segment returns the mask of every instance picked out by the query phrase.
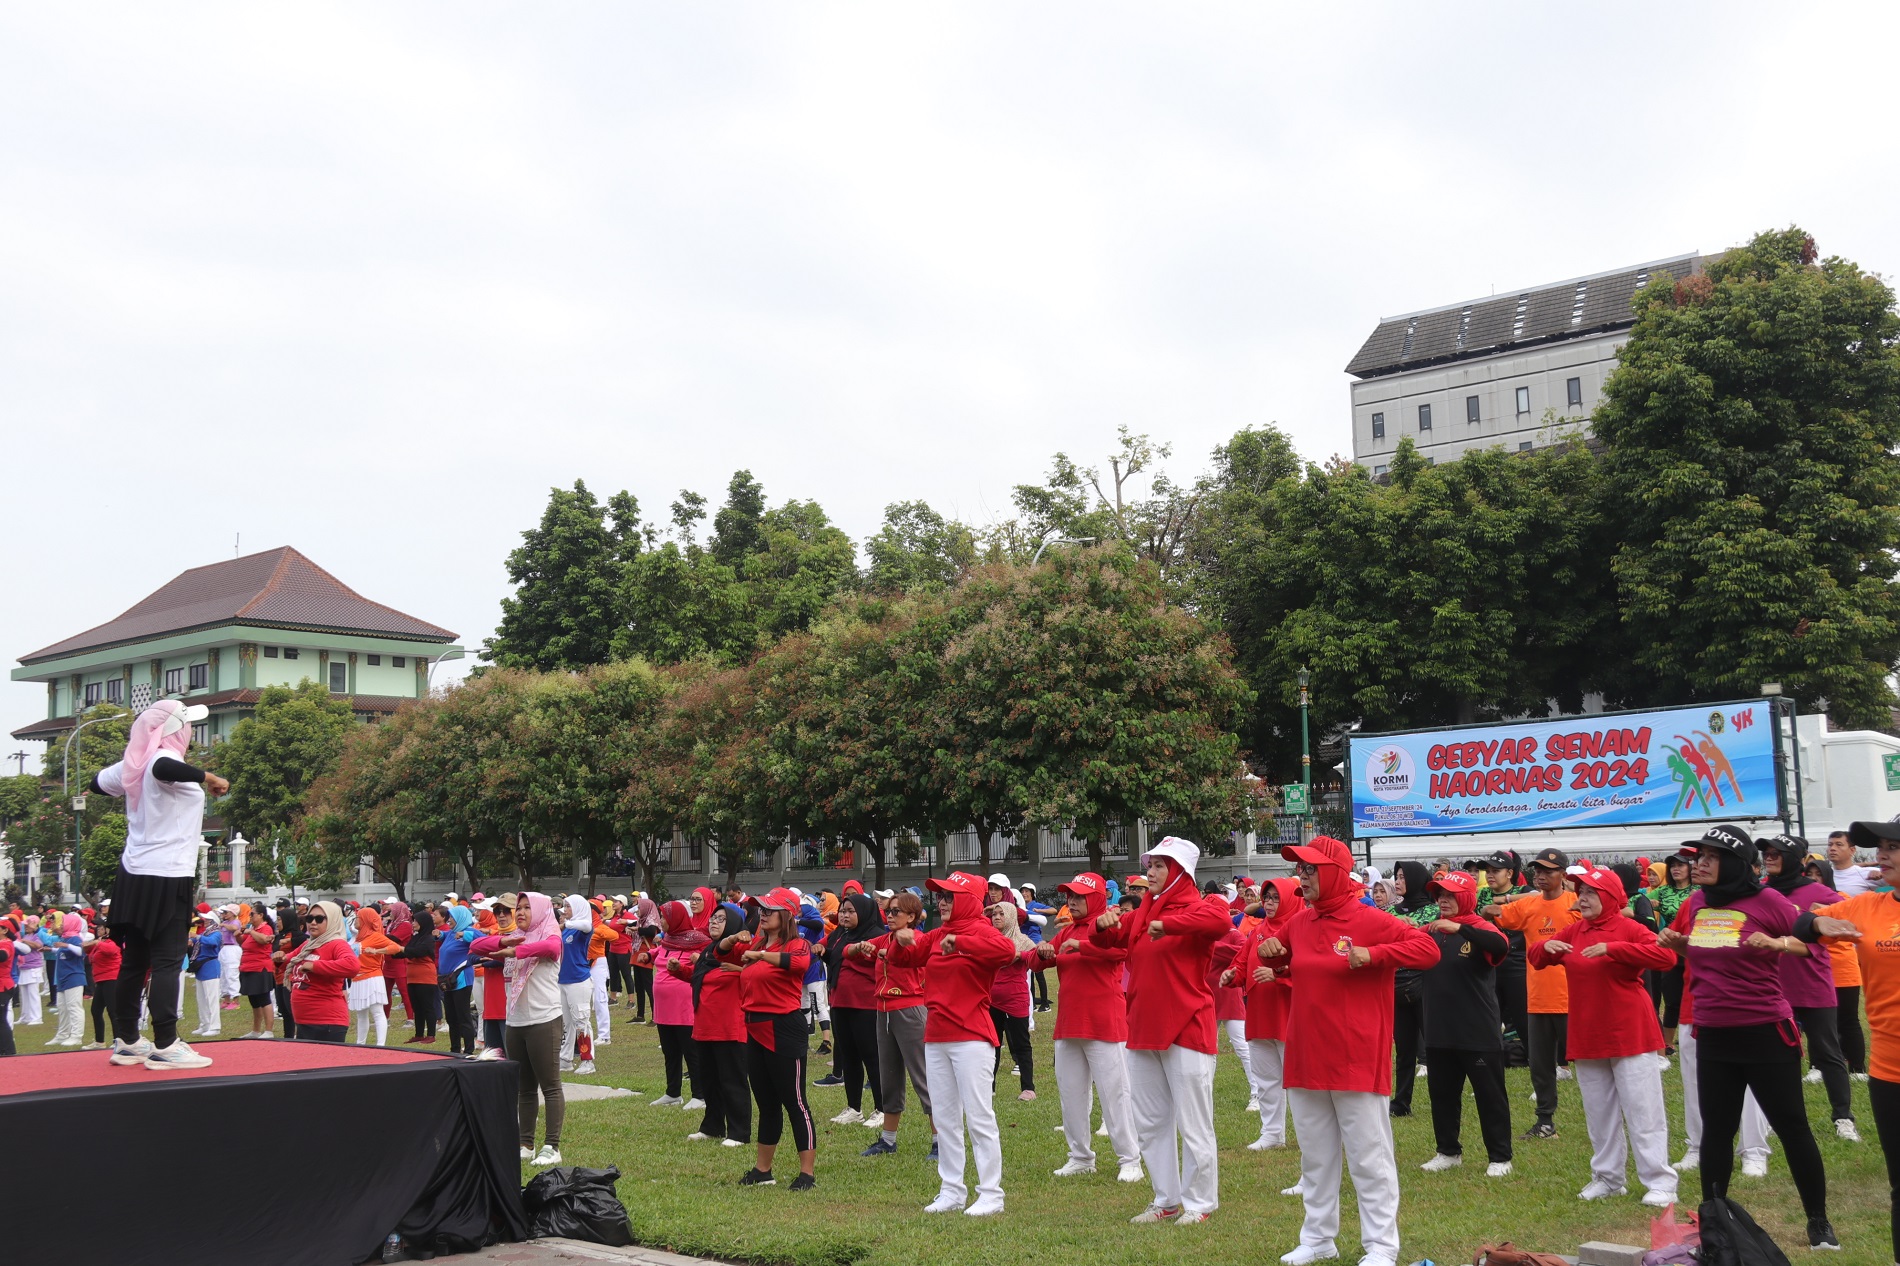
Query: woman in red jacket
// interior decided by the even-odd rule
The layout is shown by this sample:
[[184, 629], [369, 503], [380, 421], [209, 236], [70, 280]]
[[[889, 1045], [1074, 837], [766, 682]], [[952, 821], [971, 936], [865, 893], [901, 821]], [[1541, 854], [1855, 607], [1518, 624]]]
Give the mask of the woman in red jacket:
[[[906, 892], [893, 895], [883, 916], [890, 931], [852, 947], [858, 956], [871, 960], [877, 1009], [878, 1082], [876, 1103], [880, 1137], [859, 1154], [866, 1158], [896, 1153], [897, 1135], [907, 1103], [905, 1077], [916, 1090], [927, 1121], [931, 1112], [924, 1043], [926, 1017], [922, 969], [893, 966], [888, 955], [892, 932], [922, 926], [924, 905], [917, 895]], [[933, 1132], [933, 1149], [927, 1159], [937, 1160]]]
[[116, 941], [105, 935], [101, 935], [86, 944], [85, 950], [89, 958], [94, 989], [91, 1008], [94, 1030], [94, 1042], [84, 1049], [106, 1049], [109, 1044], [106, 1034], [107, 1024], [115, 1005], [118, 978], [121, 968], [122, 952]]
[[1361, 886], [1351, 877], [1351, 853], [1336, 839], [1316, 835], [1309, 845], [1283, 847], [1282, 854], [1293, 861], [1309, 908], [1291, 919], [1282, 935], [1264, 940], [1260, 952], [1269, 968], [1287, 970], [1293, 991], [1284, 1077], [1301, 1149], [1301, 1193], [1306, 1211], [1298, 1246], [1280, 1258], [1288, 1266], [1300, 1266], [1336, 1256], [1342, 1160], [1350, 1170], [1358, 1202], [1364, 1266], [1394, 1266], [1399, 1256], [1399, 1188], [1389, 1110], [1393, 1063], [1394, 977], [1399, 968], [1427, 969], [1439, 959], [1438, 946], [1424, 930], [1359, 901]]
[[1069, 1160], [1053, 1173], [1061, 1178], [1096, 1172], [1091, 1132], [1091, 1086], [1101, 1102], [1104, 1125], [1119, 1163], [1118, 1180], [1138, 1183], [1144, 1176], [1129, 1098], [1126, 1055], [1127, 1003], [1122, 981], [1127, 954], [1122, 948], [1097, 946], [1089, 936], [1094, 923], [1107, 911], [1107, 886], [1100, 875], [1086, 871], [1056, 889], [1067, 904], [1071, 921], [1039, 945], [1034, 965], [1039, 972], [1058, 971], [1060, 984], [1054, 1030], [1054, 1060]]
[[1569, 995], [1568, 1052], [1584, 1102], [1586, 1122], [1593, 1146], [1592, 1179], [1579, 1194], [1586, 1202], [1624, 1194], [1626, 1156], [1633, 1150], [1638, 1176], [1647, 1189], [1642, 1203], [1660, 1209], [1676, 1202], [1678, 1176], [1669, 1161], [1659, 1053], [1664, 1045], [1655, 1009], [1649, 1002], [1643, 972], [1671, 967], [1676, 956], [1658, 943], [1656, 932], [1622, 913], [1627, 897], [1621, 880], [1611, 871], [1588, 864], [1569, 867], [1579, 921], [1552, 938], [1530, 945], [1527, 958], [1534, 971], [1560, 965], [1566, 970]]
[[292, 1001], [292, 1010], [300, 1038], [341, 1044], [351, 1016], [345, 995], [346, 985], [362, 970], [356, 955], [349, 949], [342, 911], [335, 902], [316, 902], [304, 916], [306, 940], [284, 958], [285, 979]]
[[1293, 917], [1306, 908], [1297, 878], [1270, 880], [1260, 891], [1259, 922], [1245, 935], [1230, 972], [1242, 991], [1249, 1062], [1261, 1123], [1261, 1134], [1249, 1147], [1250, 1151], [1286, 1147], [1285, 1118], [1284, 1062], [1291, 993], [1286, 982], [1265, 965], [1261, 947], [1266, 940], [1280, 938]]
[[1214, 944], [1232, 928], [1225, 911], [1201, 900], [1195, 877], [1199, 846], [1177, 837], [1166, 837], [1144, 857], [1150, 890], [1132, 918], [1111, 910], [1097, 917], [1090, 936], [1097, 946], [1127, 950], [1128, 1056], [1131, 1105], [1142, 1154], [1154, 1187], [1154, 1199], [1133, 1223], [1204, 1223], [1218, 1206], [1218, 1150], [1213, 1124], [1212, 1091], [1215, 1056], [1215, 1003], [1207, 978]]
[[723, 1146], [738, 1147], [751, 1141], [751, 1111], [747, 1075], [747, 1032], [741, 997], [742, 947], [737, 934], [744, 930], [744, 915], [735, 905], [715, 904], [705, 927], [710, 940], [689, 971], [681, 967], [694, 992], [694, 1019], [691, 1035], [698, 1054], [706, 1110], [698, 1129], [688, 1135], [689, 1141], [702, 1141], [723, 1136]]
[[992, 1082], [997, 1036], [989, 1010], [995, 972], [1016, 957], [1018, 951], [984, 916], [985, 880], [968, 872], [955, 872], [943, 879], [929, 879], [926, 886], [936, 893], [941, 925], [928, 933], [906, 928], [894, 933], [888, 955], [893, 968], [924, 968], [926, 1074], [938, 1136], [940, 1193], [924, 1209], [933, 1214], [962, 1209], [967, 1193], [965, 1174], [965, 1129], [976, 1164], [978, 1199], [963, 1211], [970, 1216], [989, 1216], [1004, 1212], [1001, 1145], [992, 1098]]
[[790, 1190], [809, 1190], [815, 1186], [815, 1127], [806, 1098], [808, 1032], [803, 1013], [803, 982], [812, 960], [811, 946], [799, 935], [795, 924], [800, 900], [789, 889], [775, 888], [759, 901], [759, 932], [740, 931], [736, 939], [742, 948], [741, 993], [747, 1031], [750, 1080], [759, 1115], [755, 1167], [740, 1180], [742, 1185], [773, 1185], [772, 1165], [785, 1122], [789, 1120], [800, 1169]]

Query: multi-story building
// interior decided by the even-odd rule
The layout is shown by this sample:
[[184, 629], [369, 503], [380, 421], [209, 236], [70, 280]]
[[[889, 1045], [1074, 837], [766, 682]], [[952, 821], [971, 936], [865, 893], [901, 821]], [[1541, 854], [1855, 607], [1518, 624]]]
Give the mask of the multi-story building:
[[14, 739], [58, 740], [73, 727], [75, 714], [102, 702], [138, 709], [170, 696], [208, 705], [209, 717], [193, 729], [196, 742], [211, 743], [228, 736], [237, 723], [252, 711], [264, 687], [313, 680], [347, 701], [365, 719], [392, 713], [404, 701], [427, 694], [430, 662], [461, 656], [455, 633], [362, 597], [293, 548], [285, 547], [187, 570], [113, 620], [22, 657], [11, 679], [46, 683], [46, 716], [11, 732]]
[[1409, 437], [1427, 460], [1449, 461], [1472, 449], [1496, 446], [1523, 452], [1582, 435], [1634, 320], [1631, 305], [1635, 290], [1664, 273], [1681, 280], [1702, 269], [1703, 257], [1693, 253], [1637, 266], [1381, 320], [1345, 370], [1359, 380], [1351, 384], [1354, 459], [1377, 475], [1385, 473], [1401, 439]]

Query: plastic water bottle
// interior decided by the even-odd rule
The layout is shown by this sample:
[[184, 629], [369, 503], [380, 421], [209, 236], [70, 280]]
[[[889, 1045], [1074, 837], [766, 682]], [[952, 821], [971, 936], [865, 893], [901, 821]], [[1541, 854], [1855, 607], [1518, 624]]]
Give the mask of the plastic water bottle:
[[392, 1233], [385, 1239], [380, 1256], [381, 1261], [385, 1263], [392, 1263], [404, 1260], [405, 1256], [403, 1240], [399, 1233]]

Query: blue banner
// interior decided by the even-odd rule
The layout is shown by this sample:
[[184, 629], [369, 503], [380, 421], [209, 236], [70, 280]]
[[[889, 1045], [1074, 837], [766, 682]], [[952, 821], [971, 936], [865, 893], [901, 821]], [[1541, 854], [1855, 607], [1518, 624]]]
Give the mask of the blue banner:
[[1497, 724], [1440, 731], [1351, 737], [1350, 747], [1353, 836], [1359, 838], [1699, 822], [1780, 816], [1771, 705], [1762, 701]]

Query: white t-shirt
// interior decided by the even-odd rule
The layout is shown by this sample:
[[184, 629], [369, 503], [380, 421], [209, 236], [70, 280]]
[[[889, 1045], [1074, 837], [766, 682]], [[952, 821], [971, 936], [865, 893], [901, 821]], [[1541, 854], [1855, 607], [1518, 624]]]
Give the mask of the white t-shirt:
[[[128, 831], [122, 865], [129, 874], [163, 877], [182, 877], [196, 875], [198, 849], [202, 841], [205, 794], [202, 784], [194, 782], [163, 782], [153, 776], [157, 756], [144, 772], [142, 797], [136, 811], [127, 804]], [[96, 778], [101, 789], [116, 797], [125, 796], [122, 761], [101, 771]]]
[[510, 958], [504, 961], [504, 977], [511, 979], [531, 962], [536, 964], [519, 995], [507, 1009], [506, 1024], [512, 1027], [526, 1027], [561, 1019], [563, 1012], [559, 980], [561, 960], [558, 956], [551, 959], [523, 960]]
[[1879, 870], [1875, 867], [1854, 865], [1856, 866], [1837, 867], [1834, 872], [1835, 889], [1845, 898], [1874, 890], [1879, 881]]

